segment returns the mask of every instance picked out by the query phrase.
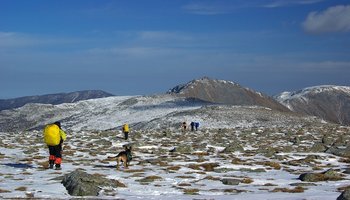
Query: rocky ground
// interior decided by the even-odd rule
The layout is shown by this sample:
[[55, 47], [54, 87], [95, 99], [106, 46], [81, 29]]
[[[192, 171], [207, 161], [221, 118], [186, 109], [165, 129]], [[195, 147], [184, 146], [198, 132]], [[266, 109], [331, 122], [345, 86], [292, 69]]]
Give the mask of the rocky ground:
[[[271, 128], [257, 128], [211, 129], [184, 132], [180, 130], [148, 131], [131, 131], [129, 142], [124, 140], [120, 132], [115, 130], [105, 131], [68, 132], [68, 138], [64, 145], [62, 170], [58, 171], [47, 169], [48, 152], [42, 141], [42, 133], [37, 131], [18, 133], [0, 133], [1, 140], [0, 145], [0, 198], [71, 198], [70, 193], [76, 195], [92, 195], [81, 193], [73, 193], [65, 188], [61, 182], [67, 175], [77, 171], [115, 182], [110, 184], [99, 187], [98, 194], [100, 198], [145, 199], [245, 199], [315, 199], [335, 199], [350, 187], [350, 127], [344, 127], [328, 124], [320, 124], [301, 127]], [[133, 159], [129, 168], [120, 167], [117, 171], [115, 157], [123, 148], [124, 144], [133, 145]]]

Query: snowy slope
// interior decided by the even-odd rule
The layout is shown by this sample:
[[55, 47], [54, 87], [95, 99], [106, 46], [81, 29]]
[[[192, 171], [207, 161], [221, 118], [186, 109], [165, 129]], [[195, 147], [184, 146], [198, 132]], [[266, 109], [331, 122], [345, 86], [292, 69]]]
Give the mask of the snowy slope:
[[317, 94], [331, 92], [338, 93], [336, 92], [341, 92], [350, 95], [350, 87], [346, 86], [326, 85], [320, 85], [322, 86], [318, 86], [308, 87], [298, 91], [290, 92], [283, 92], [275, 97], [278, 101], [283, 103], [288, 101], [292, 99], [297, 99], [304, 98], [310, 94]]
[[[211, 104], [203, 101], [170, 95], [158, 95], [154, 96], [125, 96], [104, 98], [57, 105], [39, 104], [28, 104], [18, 109], [1, 111], [0, 116], [0, 198], [15, 198], [64, 199], [72, 198], [61, 183], [62, 177], [77, 169], [83, 169], [90, 174], [99, 174], [104, 177], [117, 180], [125, 184], [127, 188], [103, 188], [98, 198], [109, 199], [245, 199], [251, 200], [260, 199], [301, 199], [320, 200], [336, 199], [341, 193], [339, 188], [347, 186], [350, 178], [349, 174], [343, 173], [349, 166], [347, 159], [313, 148], [318, 145], [327, 148], [335, 144], [343, 149], [350, 144], [349, 128], [326, 123], [319, 119], [293, 113], [276, 111], [269, 108], [257, 106], [236, 106]], [[47, 170], [48, 150], [42, 139], [42, 126], [57, 120], [62, 121], [63, 129], [67, 131], [68, 140], [64, 141], [62, 171]], [[322, 181], [315, 183], [304, 182], [298, 179], [299, 175], [305, 172], [322, 172], [331, 168], [342, 174], [343, 179], [335, 181]], [[117, 170], [115, 156], [123, 149], [123, 144], [131, 144], [133, 148], [133, 158], [130, 168]], [[184, 121], [189, 122], [193, 120], [201, 122], [199, 131], [182, 131], [179, 126]], [[125, 141], [119, 127], [126, 122], [132, 125], [129, 141]], [[227, 185], [222, 182], [226, 179], [235, 179], [241, 182], [237, 185]], [[149, 182], [141, 182], [145, 179], [154, 176], [159, 178]], [[232, 150], [236, 145], [241, 147], [242, 151]], [[204, 167], [213, 165], [212, 169]]]
[[82, 101], [75, 103], [67, 103], [58, 105], [36, 104], [29, 104], [19, 109], [0, 111], [0, 131], [10, 131], [15, 132], [34, 129], [41, 129], [46, 124], [56, 121], [62, 121], [63, 126], [67, 129], [76, 131], [83, 130], [106, 130], [116, 128], [127, 122], [136, 128], [145, 128], [152, 129], [161, 127], [178, 128], [181, 122], [186, 121], [189, 123], [194, 120], [200, 122], [202, 127], [212, 128], [235, 127], [270, 126], [280, 126], [286, 124], [301, 124], [317, 120], [313, 118], [300, 116], [290, 113], [275, 111], [267, 108], [255, 106], [227, 106], [223, 105], [219, 106], [214, 104], [194, 99], [169, 95], [158, 95], [154, 96], [129, 96], [111, 97]]
[[292, 92], [284, 92], [274, 98], [293, 111], [304, 114], [313, 115], [324, 119], [329, 121], [338, 123], [346, 125], [350, 125], [350, 87], [346, 86], [323, 85], [321, 86], [309, 87], [298, 91]]
[[0, 131], [18, 131], [39, 128], [46, 124], [51, 123], [58, 120], [62, 121], [65, 127], [74, 130], [104, 130], [114, 128], [120, 126], [126, 122], [131, 124], [150, 121], [150, 120], [164, 116], [172, 112], [178, 111], [195, 109], [208, 104], [203, 102], [174, 97], [170, 95], [162, 95], [158, 96], [127, 96], [111, 97], [82, 101], [75, 103], [67, 103], [58, 105], [36, 104], [28, 104], [23, 107], [17, 109], [0, 111]]

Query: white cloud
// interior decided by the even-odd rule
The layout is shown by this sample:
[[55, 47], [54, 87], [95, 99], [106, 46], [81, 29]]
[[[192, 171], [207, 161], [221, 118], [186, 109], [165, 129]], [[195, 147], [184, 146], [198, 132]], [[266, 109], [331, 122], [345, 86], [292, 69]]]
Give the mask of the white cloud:
[[345, 72], [350, 70], [350, 62], [342, 61], [324, 61], [320, 62], [312, 62], [304, 63], [301, 68], [305, 68], [311, 70], [317, 70], [332, 71], [336, 71]]
[[325, 0], [275, 0], [273, 1], [268, 3], [264, 5], [263, 6], [263, 7], [270, 8], [284, 7], [296, 5], [302, 5], [313, 4], [318, 3], [323, 1]]
[[33, 47], [46, 46], [61, 45], [74, 44], [82, 41], [80, 39], [72, 38], [74, 39], [67, 38], [63, 38], [52, 36], [49, 37], [44, 35], [32, 35], [23, 33], [15, 32], [1, 32], [0, 30], [0, 50], [3, 49], [14, 48]]
[[350, 32], [350, 5], [345, 6], [343, 5], [339, 5], [337, 6], [331, 7], [326, 10], [322, 12], [313, 12], [309, 13], [306, 19], [303, 23], [302, 25], [305, 31], [311, 33], [315, 33], [340, 32]]
[[12, 47], [25, 46], [29, 45], [33, 43], [33, 40], [26, 37], [20, 34], [13, 32], [0, 32], [0, 48], [3, 47]]
[[189, 13], [201, 15], [212, 15], [225, 14], [230, 12], [232, 10], [229, 8], [222, 4], [215, 4], [197, 3], [193, 3], [191, 4], [190, 4], [183, 6], [183, 9], [189, 12]]
[[248, 0], [250, 1], [244, 0], [217, 0], [215, 1], [201, 0], [199, 1], [195, 1], [182, 7], [185, 11], [192, 14], [203, 15], [213, 15], [226, 14], [233, 13], [236, 9], [253, 8], [273, 8], [286, 7], [299, 5], [315, 4], [326, 0]]

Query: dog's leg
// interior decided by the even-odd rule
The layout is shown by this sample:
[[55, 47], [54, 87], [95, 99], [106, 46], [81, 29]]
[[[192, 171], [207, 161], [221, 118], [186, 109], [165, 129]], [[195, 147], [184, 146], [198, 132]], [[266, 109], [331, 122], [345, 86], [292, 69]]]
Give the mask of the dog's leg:
[[124, 168], [126, 168], [127, 170], [128, 166], [126, 159], [124, 163]]
[[118, 171], [119, 167], [119, 161], [120, 163], [119, 158], [118, 156], [117, 160], [117, 164], [116, 168]]

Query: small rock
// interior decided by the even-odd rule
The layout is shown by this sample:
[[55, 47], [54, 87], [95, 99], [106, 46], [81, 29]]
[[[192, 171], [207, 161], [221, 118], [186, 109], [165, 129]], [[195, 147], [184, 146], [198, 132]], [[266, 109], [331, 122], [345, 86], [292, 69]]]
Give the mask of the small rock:
[[225, 178], [220, 181], [225, 185], [237, 185], [242, 181], [238, 179], [233, 179]]

